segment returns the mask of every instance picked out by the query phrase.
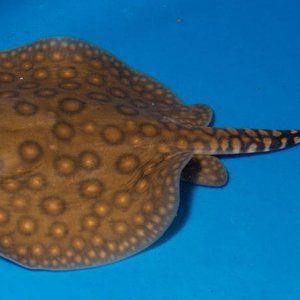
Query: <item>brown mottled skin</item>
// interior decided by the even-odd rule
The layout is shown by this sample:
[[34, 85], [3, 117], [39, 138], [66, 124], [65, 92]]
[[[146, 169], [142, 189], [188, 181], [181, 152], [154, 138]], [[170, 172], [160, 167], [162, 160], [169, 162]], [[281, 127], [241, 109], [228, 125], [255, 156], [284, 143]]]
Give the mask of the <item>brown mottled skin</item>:
[[183, 106], [171, 91], [155, 81], [134, 71], [113, 57], [99, 49], [79, 41], [67, 39], [47, 39], [13, 50], [0, 53], [0, 255], [30, 268], [47, 269], [69, 269], [104, 264], [126, 257], [143, 249], [158, 239], [174, 219], [178, 205], [178, 186], [181, 173], [183, 179], [199, 184], [214, 186], [223, 185], [227, 179], [227, 173], [218, 159], [211, 155], [261, 152], [283, 148], [300, 142], [300, 131], [279, 131], [240, 129], [219, 129], [206, 127], [211, 119], [211, 110], [205, 105]]

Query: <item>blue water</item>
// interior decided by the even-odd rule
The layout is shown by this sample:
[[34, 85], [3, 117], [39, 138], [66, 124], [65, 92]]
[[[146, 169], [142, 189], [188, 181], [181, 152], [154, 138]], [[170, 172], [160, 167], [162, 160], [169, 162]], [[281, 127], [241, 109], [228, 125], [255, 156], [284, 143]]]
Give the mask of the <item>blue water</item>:
[[[166, 0], [162, 1], [130, 0], [75, 1], [51, 0], [11, 0], [0, 2], [0, 48], [5, 49], [18, 46], [46, 36], [68, 36], [82, 38], [105, 48], [132, 66], [157, 78], [177, 93], [185, 104], [207, 103], [215, 110], [215, 126], [267, 128], [300, 128], [300, 2], [291, 0], [255, 0], [249, 1], [227, 0]], [[60, 273], [26, 270], [0, 258], [0, 299], [107, 299], [126, 300], [155, 299], [256, 300], [300, 300], [300, 146], [283, 152], [223, 160], [230, 173], [230, 182], [225, 188], [215, 189], [182, 184], [181, 204], [178, 216], [165, 237], [149, 250], [119, 263], [86, 270]]]

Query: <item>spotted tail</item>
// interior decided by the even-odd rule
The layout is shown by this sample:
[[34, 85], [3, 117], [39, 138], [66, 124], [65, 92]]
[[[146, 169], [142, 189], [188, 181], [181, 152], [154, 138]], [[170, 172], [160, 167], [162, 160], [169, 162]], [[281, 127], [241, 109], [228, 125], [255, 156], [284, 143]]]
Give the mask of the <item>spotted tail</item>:
[[300, 131], [296, 130], [267, 130], [245, 129], [232, 129], [210, 128], [203, 128], [199, 134], [197, 140], [194, 144], [194, 153], [215, 155], [232, 154], [253, 153], [273, 151], [286, 148], [300, 143]]

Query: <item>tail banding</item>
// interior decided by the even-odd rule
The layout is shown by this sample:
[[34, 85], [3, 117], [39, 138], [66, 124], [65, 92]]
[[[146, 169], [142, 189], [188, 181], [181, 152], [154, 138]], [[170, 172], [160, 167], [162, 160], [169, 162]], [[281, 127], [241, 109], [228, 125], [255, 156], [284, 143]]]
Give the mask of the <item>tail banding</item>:
[[[232, 129], [210, 128], [203, 128], [202, 134], [199, 134], [198, 140], [206, 140], [205, 144], [208, 146], [201, 150], [201, 153], [205, 152], [205, 154], [217, 155], [230, 154], [257, 153], [260, 152], [265, 152], [282, 149], [295, 145], [300, 143], [300, 130], [275, 130], [241, 129]], [[197, 148], [195, 146], [195, 153], [199, 152]]]

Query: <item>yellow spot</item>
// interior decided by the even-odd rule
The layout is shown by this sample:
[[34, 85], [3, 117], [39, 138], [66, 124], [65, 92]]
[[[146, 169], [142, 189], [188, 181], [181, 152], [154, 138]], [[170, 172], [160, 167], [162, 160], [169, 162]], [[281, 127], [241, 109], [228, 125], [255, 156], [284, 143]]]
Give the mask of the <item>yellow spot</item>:
[[99, 165], [99, 159], [96, 153], [88, 151], [87, 151], [80, 153], [80, 161], [81, 167], [87, 169], [87, 170], [91, 170], [96, 169]]
[[83, 59], [82, 55], [78, 53], [74, 53], [72, 56], [72, 60], [77, 63], [79, 63], [83, 61]]
[[143, 142], [143, 141], [140, 136], [136, 135], [134, 135], [130, 137], [130, 140], [129, 140], [132, 145], [137, 146], [142, 144]]
[[34, 244], [32, 247], [32, 254], [37, 257], [38, 257], [42, 256], [44, 252], [44, 248], [43, 245], [39, 244]]
[[140, 238], [144, 238], [146, 236], [145, 231], [144, 229], [140, 228], [139, 227], [136, 231], [137, 236], [142, 237]]
[[92, 249], [87, 252], [87, 253], [89, 257], [90, 258], [95, 259], [97, 256], [96, 252]]
[[22, 245], [23, 246], [18, 246], [16, 250], [16, 251], [19, 256], [23, 256], [23, 257], [27, 255], [28, 252], [27, 247], [26, 247]]
[[87, 134], [91, 134], [95, 133], [96, 129], [96, 124], [94, 122], [90, 121], [86, 121], [86, 122], [82, 124], [82, 131]]
[[81, 264], [82, 260], [82, 257], [80, 255], [76, 255], [75, 258], [76, 259], [74, 259], [77, 264]]
[[35, 114], [37, 110], [37, 107], [34, 105], [30, 103], [24, 101], [20, 101], [22, 102], [17, 103], [15, 107], [16, 111], [20, 114], [24, 116], [31, 116]]
[[98, 74], [90, 74], [87, 79], [88, 83], [89, 83], [96, 86], [101, 86], [103, 85], [105, 81], [103, 76]]
[[73, 159], [67, 156], [62, 156], [57, 159], [54, 164], [55, 164], [55, 168], [59, 174], [63, 175], [68, 176], [74, 173], [76, 168], [76, 165]]
[[93, 236], [91, 241], [94, 246], [98, 247], [102, 246], [104, 242], [103, 238], [99, 235], [95, 235]]
[[138, 215], [135, 215], [133, 219], [134, 223], [138, 225], [142, 225], [145, 221], [145, 217], [141, 214], [136, 214]]
[[115, 195], [115, 201], [118, 206], [124, 208], [128, 207], [130, 203], [131, 198], [129, 192], [123, 191], [119, 192]]
[[158, 147], [158, 152], [163, 154], [165, 153], [169, 153], [171, 151], [170, 147], [166, 144], [159, 144]]
[[64, 98], [60, 103], [61, 108], [65, 113], [74, 114], [78, 113], [82, 111], [84, 107], [84, 103], [81, 101], [75, 98]]
[[136, 129], [136, 127], [137, 127], [135, 122], [130, 120], [131, 121], [127, 121], [126, 124], [126, 126], [127, 130], [132, 131]]
[[103, 139], [107, 142], [112, 144], [116, 144], [120, 143], [123, 139], [123, 133], [118, 127], [114, 126], [107, 126], [103, 131], [102, 136], [103, 134]]
[[88, 179], [80, 184], [80, 194], [85, 197], [90, 198], [94, 198], [98, 196], [102, 193], [103, 189], [103, 185], [99, 180], [95, 179]]
[[143, 134], [147, 137], [153, 137], [157, 135], [157, 129], [154, 125], [150, 124], [146, 124], [142, 126], [142, 130]]
[[95, 230], [97, 227], [99, 223], [97, 218], [93, 216], [86, 216], [83, 218], [82, 225], [85, 230]]
[[153, 212], [154, 208], [154, 206], [153, 202], [149, 201], [148, 201], [144, 203], [143, 206], [143, 210], [145, 213], [149, 213]]
[[56, 222], [52, 224], [49, 229], [49, 233], [52, 237], [60, 239], [66, 236], [68, 232], [68, 230], [67, 226], [63, 223], [59, 222]]
[[64, 55], [60, 52], [59, 51], [55, 51], [51, 53], [50, 58], [53, 60], [51, 61], [57, 62], [62, 61], [64, 59]]
[[19, 151], [21, 158], [30, 163], [34, 162], [40, 159], [43, 153], [43, 151], [40, 145], [37, 143], [33, 141], [25, 141], [27, 142], [23, 142], [20, 146]]
[[41, 204], [41, 208], [44, 213], [55, 216], [62, 214], [65, 211], [66, 205], [64, 200], [58, 197], [52, 196], [51, 196], [42, 200]]
[[152, 221], [157, 224], [160, 224], [162, 220], [160, 216], [156, 215], [153, 215], [152, 217]]
[[37, 52], [34, 56], [34, 60], [38, 62], [41, 62], [45, 60], [45, 55], [41, 52]]
[[61, 252], [61, 250], [59, 246], [57, 245], [53, 245], [49, 247], [49, 255], [52, 257], [56, 257], [60, 256]]
[[18, 180], [14, 179], [6, 179], [2, 181], [1, 184], [2, 189], [8, 192], [13, 192], [19, 189], [20, 187], [20, 182]]
[[8, 73], [0, 73], [0, 82], [8, 83], [13, 81], [14, 80], [14, 76], [12, 74]]
[[25, 235], [31, 235], [35, 232], [37, 228], [37, 224], [35, 220], [33, 218], [29, 217], [23, 217], [19, 220], [18, 224], [18, 228], [21, 233]]
[[117, 168], [120, 172], [128, 174], [129, 173], [131, 173], [137, 169], [139, 165], [139, 160], [137, 156], [133, 154], [125, 154], [118, 159], [116, 163]]
[[64, 67], [66, 68], [61, 68], [58, 72], [58, 76], [64, 79], [69, 79], [73, 78], [77, 76], [77, 72], [75, 68], [73, 67]]
[[160, 207], [159, 210], [159, 214], [163, 216], [165, 216], [167, 213], [167, 211], [165, 207]]
[[23, 210], [28, 206], [29, 202], [29, 201], [28, 197], [25, 196], [21, 194], [19, 195], [15, 195], [12, 199], [12, 204], [15, 209], [18, 210], [22, 211]]
[[69, 140], [73, 137], [74, 133], [72, 126], [69, 124], [64, 122], [60, 122], [55, 125], [53, 129], [56, 136], [61, 140], [65, 141]]
[[138, 241], [136, 237], [133, 236], [129, 238], [130, 243], [134, 245], [137, 244]]
[[28, 181], [27, 180], [27, 185], [30, 189], [35, 190], [39, 190], [45, 186], [46, 185], [46, 181], [44, 177], [40, 175], [35, 175], [31, 177], [30, 177]]
[[106, 260], [107, 254], [104, 250], [103, 250], [102, 249], [99, 253], [100, 258], [104, 260], [105, 258]]
[[38, 80], [43, 80], [47, 78], [48, 78], [49, 75], [47, 70], [43, 68], [39, 69], [38, 69], [34, 71], [33, 77]]
[[126, 233], [128, 229], [128, 225], [124, 222], [119, 222], [115, 224], [114, 228], [116, 233], [120, 234], [124, 234]]
[[146, 179], [142, 179], [138, 181], [136, 185], [136, 190], [138, 193], [142, 193], [148, 190], [149, 186], [149, 184], [147, 180]]
[[8, 69], [10, 69], [14, 67], [14, 66], [13, 62], [9, 61], [4, 61], [2, 64], [3, 68]]
[[83, 250], [85, 246], [85, 241], [81, 238], [79, 237], [77, 237], [72, 240], [72, 245], [75, 250]]
[[7, 235], [3, 235], [5, 236], [1, 236], [0, 239], [0, 245], [4, 248], [8, 248], [12, 247], [14, 242], [12, 237]]
[[107, 247], [109, 251], [114, 252], [116, 249], [116, 243], [112, 241], [110, 241], [107, 243]]
[[106, 203], [98, 202], [94, 204], [94, 210], [97, 215], [101, 217], [103, 217], [109, 214], [110, 210], [110, 208]]

